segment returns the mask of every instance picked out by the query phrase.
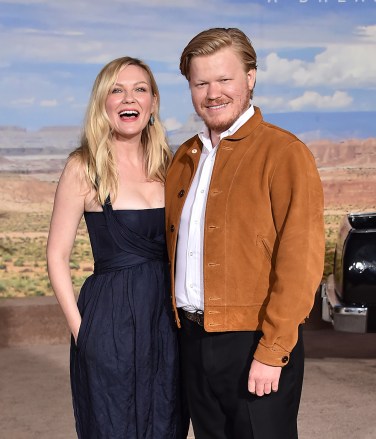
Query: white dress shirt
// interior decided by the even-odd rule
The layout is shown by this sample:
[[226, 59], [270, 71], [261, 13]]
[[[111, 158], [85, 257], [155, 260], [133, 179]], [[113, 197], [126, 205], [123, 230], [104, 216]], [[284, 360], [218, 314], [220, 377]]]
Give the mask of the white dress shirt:
[[[218, 145], [213, 146], [210, 137], [210, 132], [205, 125], [198, 135], [203, 144], [202, 151], [196, 173], [194, 177], [183, 208], [178, 234], [175, 280], [175, 294], [177, 307], [181, 307], [192, 312], [196, 310], [204, 310], [203, 256], [204, 227], [207, 196]], [[229, 129], [220, 135], [220, 140], [235, 133], [239, 128], [253, 116], [254, 112], [253, 104], [249, 109], [239, 117]]]

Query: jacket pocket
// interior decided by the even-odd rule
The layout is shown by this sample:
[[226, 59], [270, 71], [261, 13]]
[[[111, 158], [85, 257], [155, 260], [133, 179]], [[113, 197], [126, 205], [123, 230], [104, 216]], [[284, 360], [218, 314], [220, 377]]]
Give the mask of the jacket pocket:
[[265, 255], [269, 262], [271, 262], [272, 256], [272, 251], [270, 245], [268, 241], [265, 237], [261, 235], [257, 235], [257, 243], [256, 241], [257, 247], [261, 249], [264, 255]]

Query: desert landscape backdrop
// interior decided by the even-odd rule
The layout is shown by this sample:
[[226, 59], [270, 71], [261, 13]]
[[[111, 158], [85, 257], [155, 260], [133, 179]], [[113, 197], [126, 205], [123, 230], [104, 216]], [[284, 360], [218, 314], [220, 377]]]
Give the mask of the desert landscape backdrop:
[[[0, 297], [44, 296], [53, 294], [48, 279], [46, 268], [45, 250], [54, 195], [59, 176], [69, 153], [78, 143], [81, 130], [77, 127], [51, 127], [32, 132], [16, 127], [0, 127]], [[376, 137], [365, 139], [350, 139], [338, 141], [326, 140], [310, 141], [306, 143], [315, 157], [324, 187], [325, 203], [326, 241], [327, 251], [324, 277], [330, 273], [338, 226], [345, 212], [376, 211]], [[90, 246], [84, 222], [82, 220], [71, 258], [72, 277], [77, 292], [85, 278], [92, 272], [93, 266]], [[173, 149], [177, 148], [177, 133], [172, 133], [170, 140]]]

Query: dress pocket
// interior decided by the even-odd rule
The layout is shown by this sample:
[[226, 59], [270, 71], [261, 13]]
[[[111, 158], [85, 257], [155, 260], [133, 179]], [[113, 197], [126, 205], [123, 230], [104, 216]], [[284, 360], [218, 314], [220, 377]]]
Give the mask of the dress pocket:
[[76, 348], [79, 350], [81, 348], [87, 337], [88, 322], [90, 319], [90, 314], [89, 309], [86, 309], [84, 313], [81, 314], [82, 316], [81, 324], [79, 328], [76, 344]]
[[89, 317], [90, 312], [92, 295], [88, 294], [92, 286], [93, 276], [89, 276], [91, 277], [87, 278], [83, 285], [77, 302], [77, 306], [79, 311], [81, 315], [81, 322], [78, 333], [77, 338], [75, 345], [78, 350], [81, 345], [83, 339], [85, 336], [86, 329], [87, 325], [87, 321]]
[[78, 331], [77, 339], [75, 343], [75, 345], [77, 349], [79, 348], [82, 336], [82, 330], [83, 322], [81, 319], [81, 323]]

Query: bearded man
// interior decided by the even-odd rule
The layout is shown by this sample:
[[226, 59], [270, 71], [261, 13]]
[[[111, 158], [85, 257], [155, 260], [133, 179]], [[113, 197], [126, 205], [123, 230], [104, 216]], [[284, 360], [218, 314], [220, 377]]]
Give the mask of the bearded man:
[[190, 41], [181, 55], [180, 70], [188, 81], [195, 110], [204, 122], [203, 129], [179, 148], [168, 173], [166, 185], [166, 209], [167, 241], [171, 268], [173, 305], [178, 325], [183, 383], [196, 439], [297, 439], [297, 419], [303, 379], [304, 357], [302, 334], [302, 325], [313, 307], [315, 293], [322, 277], [324, 256], [323, 196], [322, 187], [313, 156], [305, 145], [291, 133], [264, 121], [259, 108], [252, 105], [253, 90], [256, 82], [256, 53], [248, 37], [238, 28], [215, 28], [201, 32]]

